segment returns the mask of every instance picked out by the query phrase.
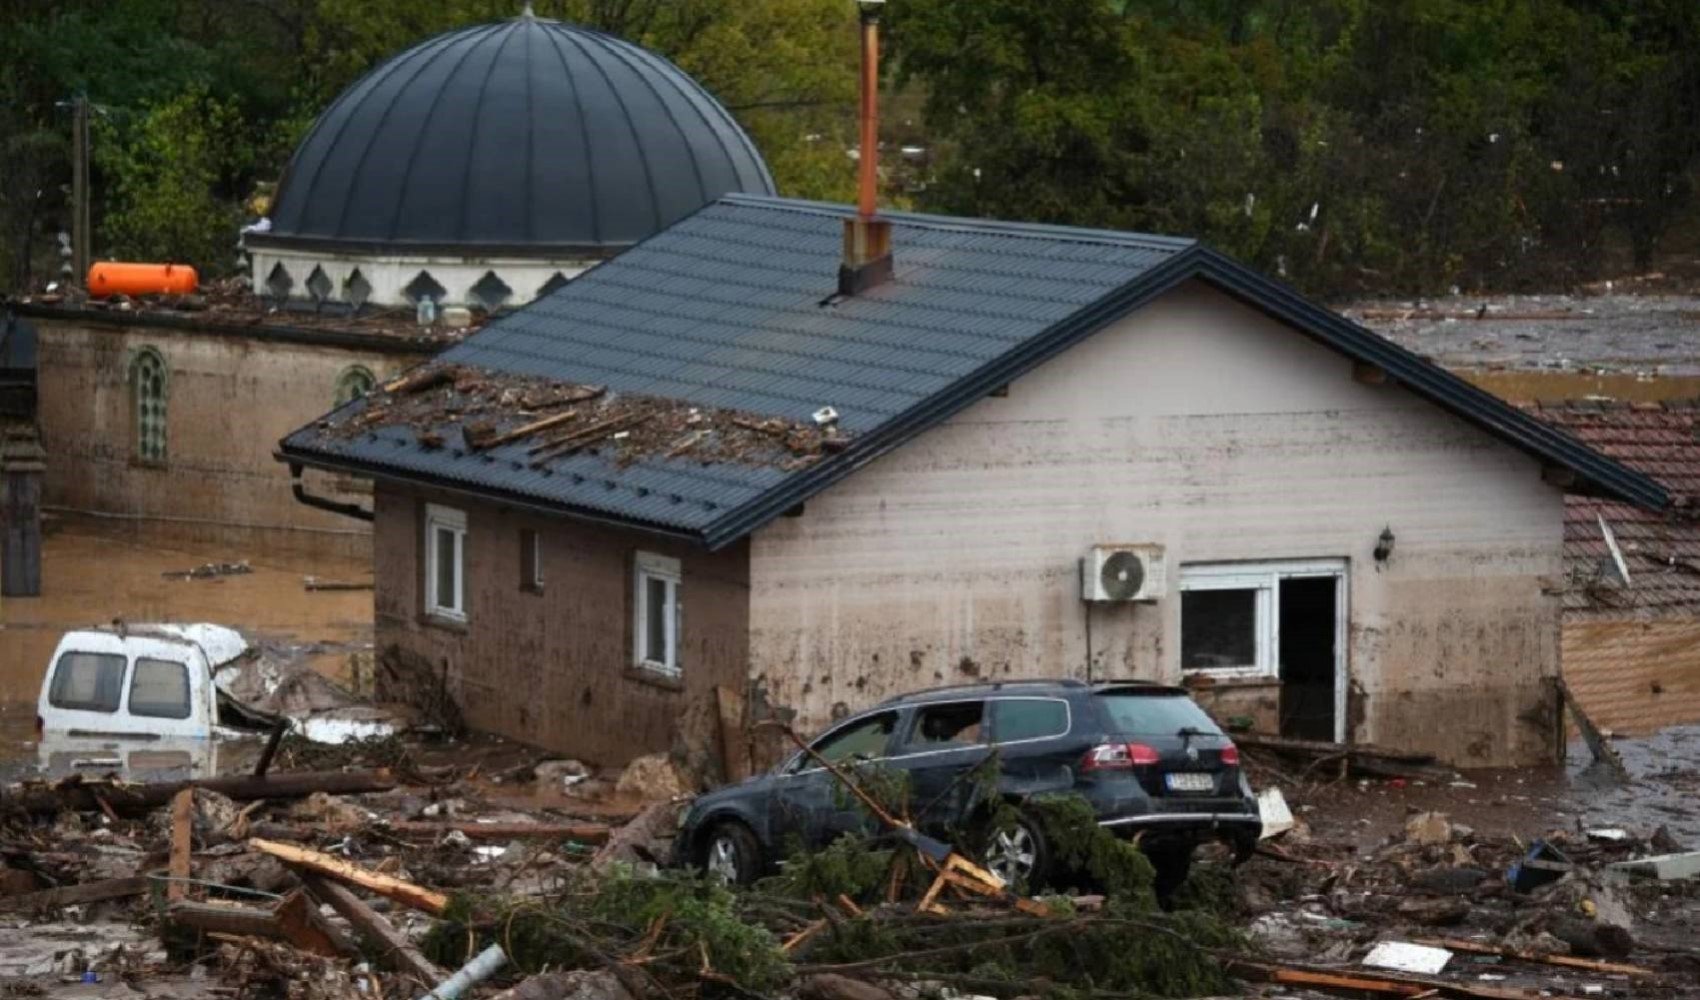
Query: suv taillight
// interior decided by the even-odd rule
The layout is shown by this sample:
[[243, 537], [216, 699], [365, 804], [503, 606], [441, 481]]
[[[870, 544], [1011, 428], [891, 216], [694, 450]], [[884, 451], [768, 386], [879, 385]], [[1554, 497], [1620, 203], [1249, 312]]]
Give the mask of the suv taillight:
[[1236, 767], [1240, 765], [1241, 761], [1240, 752], [1235, 744], [1230, 743], [1220, 750], [1220, 761], [1222, 765], [1230, 767]]
[[1158, 764], [1160, 758], [1156, 750], [1146, 745], [1138, 743], [1106, 743], [1091, 748], [1084, 756], [1081, 763], [1082, 772], [1105, 770], [1126, 770], [1138, 766]]

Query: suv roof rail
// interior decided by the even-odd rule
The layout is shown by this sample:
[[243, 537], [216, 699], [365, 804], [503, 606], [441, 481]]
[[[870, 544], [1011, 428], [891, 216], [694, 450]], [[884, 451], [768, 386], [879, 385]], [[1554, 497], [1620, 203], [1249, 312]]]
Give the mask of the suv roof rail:
[[895, 704], [927, 696], [953, 692], [965, 692], [976, 691], [989, 693], [1011, 688], [1040, 687], [1058, 687], [1074, 689], [1085, 689], [1092, 686], [1076, 678], [1025, 678], [1002, 681], [990, 681], [938, 686], [906, 692], [886, 699], [879, 704]]

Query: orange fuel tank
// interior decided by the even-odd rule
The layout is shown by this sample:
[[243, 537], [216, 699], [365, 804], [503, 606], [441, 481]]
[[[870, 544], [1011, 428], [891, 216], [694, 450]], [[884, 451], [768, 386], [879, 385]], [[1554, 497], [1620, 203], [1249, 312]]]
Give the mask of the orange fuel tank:
[[106, 297], [118, 294], [133, 296], [156, 294], [186, 295], [194, 292], [198, 285], [198, 275], [193, 267], [181, 264], [161, 264], [114, 262], [98, 262], [91, 266], [88, 274], [87, 287], [91, 296]]

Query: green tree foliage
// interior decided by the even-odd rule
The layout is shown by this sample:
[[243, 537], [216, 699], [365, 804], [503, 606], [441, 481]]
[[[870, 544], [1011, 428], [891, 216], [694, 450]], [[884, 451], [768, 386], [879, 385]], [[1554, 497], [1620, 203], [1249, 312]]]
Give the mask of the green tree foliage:
[[1700, 5], [1680, 2], [1585, 3], [1580, 0], [1226, 0], [1181, 4], [1160, 0], [910, 0], [890, 7], [898, 80], [925, 90], [928, 131], [941, 149], [939, 174], [922, 204], [943, 211], [1197, 235], [1242, 258], [1324, 293], [1428, 290], [1448, 286], [1551, 284], [1590, 274], [1613, 237], [1645, 265], [1669, 224], [1689, 207], [1700, 127]]
[[[1449, 286], [1550, 287], [1653, 260], [1672, 225], [1693, 217], [1695, 165], [1700, 156], [1700, 4], [1679, 0], [890, 0], [885, 16], [891, 69], [886, 138], [927, 147], [926, 161], [886, 156], [893, 200], [931, 210], [1194, 235], [1322, 294], [1429, 291]], [[102, 110], [94, 183], [97, 255], [146, 245], [178, 259], [214, 254], [214, 273], [228, 265], [229, 228], [185, 246], [143, 232], [158, 221], [220, 218], [281, 172], [295, 141], [330, 99], [377, 62], [439, 31], [518, 15], [524, 0], [11, 0], [0, 4], [0, 290], [52, 272], [51, 235], [67, 221], [69, 98], [82, 92]], [[843, 200], [852, 196], [857, 44], [851, 0], [534, 0], [536, 14], [590, 25], [655, 48], [700, 80], [750, 129], [786, 195]], [[207, 181], [206, 196], [150, 180], [182, 175]], [[158, 134], [171, 121], [191, 127], [188, 137]]]
[[210, 274], [223, 270], [234, 255], [234, 238], [240, 211], [227, 193], [252, 164], [252, 149], [242, 140], [243, 124], [238, 107], [195, 87], [121, 123], [102, 117], [94, 129], [93, 146], [107, 184], [107, 214], [103, 233], [106, 252], [123, 259], [184, 261]]

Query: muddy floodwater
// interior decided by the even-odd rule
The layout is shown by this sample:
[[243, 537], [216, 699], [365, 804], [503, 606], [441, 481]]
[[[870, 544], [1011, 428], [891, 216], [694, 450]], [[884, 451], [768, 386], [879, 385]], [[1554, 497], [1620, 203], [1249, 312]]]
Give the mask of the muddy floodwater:
[[[0, 763], [31, 755], [36, 698], [51, 654], [63, 632], [120, 618], [129, 621], [209, 622], [238, 628], [250, 641], [290, 650], [326, 674], [344, 680], [352, 657], [370, 650], [372, 631], [372, 593], [368, 590], [306, 590], [306, 576], [343, 581], [370, 581], [369, 562], [280, 556], [216, 547], [163, 548], [130, 543], [122, 539], [62, 527], [45, 537], [43, 549], [43, 596], [36, 598], [5, 598], [0, 604]], [[245, 563], [250, 572], [185, 578], [179, 575], [202, 566]]]

